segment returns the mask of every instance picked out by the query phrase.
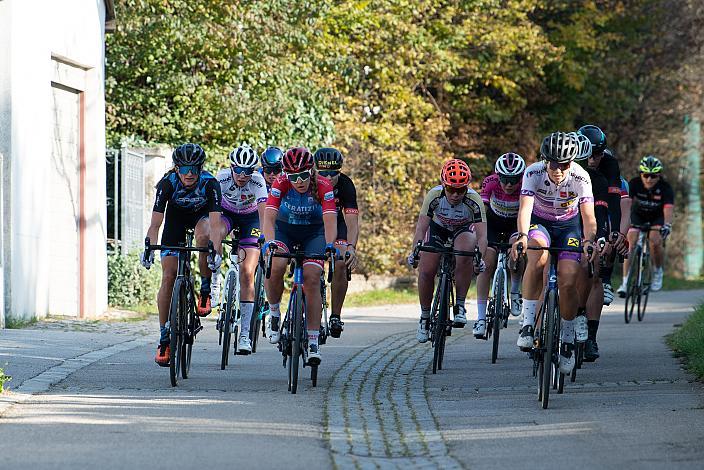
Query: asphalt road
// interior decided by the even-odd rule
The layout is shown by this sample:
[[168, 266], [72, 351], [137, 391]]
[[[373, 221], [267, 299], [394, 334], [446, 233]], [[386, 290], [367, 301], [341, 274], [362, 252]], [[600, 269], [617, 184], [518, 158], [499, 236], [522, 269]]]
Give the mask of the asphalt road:
[[[226, 371], [219, 370], [220, 353], [213, 321], [208, 321], [194, 348], [191, 377], [170, 388], [167, 371], [152, 363], [154, 346], [136, 331], [134, 337], [110, 337], [109, 331], [85, 333], [27, 330], [13, 337], [0, 333], [0, 354], [6, 362], [28, 363], [27, 342], [58, 338], [70, 358], [91, 349], [96, 352], [64, 362], [57, 348], [39, 376], [28, 379], [39, 370], [17, 375], [27, 382], [14, 384], [14, 393], [24, 399], [0, 412], [0, 465], [3, 469], [28, 468], [259, 468], [520, 468], [531, 466], [554, 468], [581, 465], [598, 468], [704, 468], [704, 388], [684, 372], [664, 344], [662, 337], [683, 321], [704, 291], [659, 293], [652, 298], [644, 323], [624, 324], [619, 302], [604, 315], [599, 336], [602, 357], [595, 364], [585, 364], [575, 384], [567, 384], [564, 395], [551, 395], [550, 410], [540, 409], [530, 361], [515, 348], [516, 324], [503, 331], [499, 363], [489, 362], [490, 344], [471, 338], [469, 329], [455, 331], [448, 344], [444, 370], [433, 376], [428, 369], [432, 349], [414, 341], [416, 307], [403, 306], [348, 310], [343, 337], [324, 346], [317, 389], [305, 375], [297, 395], [288, 394], [280, 353], [264, 342], [255, 356], [235, 357]], [[134, 338], [118, 350], [105, 348], [109, 343]]]

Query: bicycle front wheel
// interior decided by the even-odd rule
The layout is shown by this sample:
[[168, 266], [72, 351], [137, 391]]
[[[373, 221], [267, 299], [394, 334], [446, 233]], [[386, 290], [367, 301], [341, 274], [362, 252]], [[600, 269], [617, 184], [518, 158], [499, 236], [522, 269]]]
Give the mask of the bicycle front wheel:
[[252, 353], [256, 353], [259, 334], [259, 330], [261, 326], [261, 315], [264, 304], [264, 292], [263, 281], [264, 275], [262, 265], [258, 265], [255, 275], [255, 286], [254, 303], [250, 325], [249, 334], [252, 346]]
[[643, 320], [648, 301], [652, 276], [652, 268], [650, 264], [650, 257], [647, 253], [642, 256], [641, 271], [641, 286], [640, 290], [641, 294], [641, 302], [639, 306], [637, 318], [639, 322]]
[[182, 307], [182, 298], [181, 294], [183, 279], [179, 278], [175, 282], [172, 294], [169, 314], [170, 332], [170, 358], [169, 365], [171, 386], [177, 386], [180, 370], [181, 342], [182, 338], [181, 334], [180, 311]]
[[541, 345], [544, 349], [542, 360], [541, 401], [543, 410], [548, 408], [550, 390], [552, 385], [553, 370], [555, 341], [556, 321], [559, 317], [559, 313], [557, 309], [556, 295], [554, 290], [550, 290], [547, 295], [545, 312], [542, 325], [544, 343]]
[[445, 276], [442, 276], [438, 285], [438, 298], [436, 315], [431, 315], [435, 320], [435, 325], [433, 331], [433, 345], [434, 349], [433, 360], [433, 374], [437, 373], [437, 370], [442, 368], [442, 356], [446, 334], [446, 326], [449, 304], [448, 306], [449, 293], [447, 287], [447, 280]]
[[226, 281], [227, 289], [225, 293], [225, 298], [223, 308], [225, 313], [222, 327], [222, 337], [221, 370], [225, 369], [229, 362], [229, 353], [232, 335], [232, 325], [234, 321], [234, 309], [236, 308], [234, 304], [235, 294], [235, 290], [237, 282], [235, 272], [229, 272], [228, 277]]
[[626, 289], [625, 309], [624, 314], [625, 323], [630, 323], [636, 305], [640, 303], [639, 296], [640, 298], [640, 273], [639, 269], [641, 261], [641, 252], [637, 247], [634, 253], [634, 259], [632, 259], [629, 267], [627, 284]]
[[291, 324], [292, 329], [291, 334], [293, 335], [292, 350], [292, 355], [289, 362], [290, 374], [290, 386], [292, 394], [296, 394], [298, 381], [300, 358], [302, 354], [303, 328], [303, 312], [302, 295], [301, 297], [297, 291], [294, 292], [295, 298], [292, 304], [293, 308], [292, 325]]
[[492, 315], [493, 324], [492, 328], [493, 337], [491, 359], [492, 364], [496, 363], [498, 355], [500, 332], [503, 325], [505, 311], [504, 310], [503, 297], [505, 278], [504, 270], [499, 268], [499, 272], [496, 277], [496, 281], [493, 292], [494, 294], [492, 301], [493, 306]]
[[[183, 301], [183, 309], [181, 313], [182, 335], [181, 350], [182, 354], [181, 365], [181, 376], [187, 380], [190, 370], [192, 351], [196, 328], [195, 303], [195, 297], [193, 293], [193, 288], [190, 282], [184, 282], [182, 291]], [[187, 301], [190, 296], [191, 302]]]

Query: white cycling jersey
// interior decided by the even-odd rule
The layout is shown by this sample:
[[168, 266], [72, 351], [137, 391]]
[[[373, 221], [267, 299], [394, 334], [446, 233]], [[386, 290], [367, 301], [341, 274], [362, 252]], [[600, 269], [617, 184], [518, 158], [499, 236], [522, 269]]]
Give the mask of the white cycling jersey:
[[231, 169], [227, 168], [219, 171], [216, 177], [221, 187], [222, 197], [222, 206], [223, 210], [240, 215], [245, 215], [255, 213], [259, 203], [267, 201], [268, 194], [265, 182], [262, 176], [256, 171], [252, 174], [251, 179], [242, 187], [238, 187], [233, 178]]
[[521, 191], [521, 195], [534, 197], [533, 215], [546, 220], [557, 221], [569, 220], [579, 215], [579, 205], [594, 201], [591, 182], [589, 175], [582, 167], [574, 163], [570, 167], [564, 180], [558, 186], [549, 179], [547, 171], [547, 162], [541, 161], [528, 166], [524, 174]]

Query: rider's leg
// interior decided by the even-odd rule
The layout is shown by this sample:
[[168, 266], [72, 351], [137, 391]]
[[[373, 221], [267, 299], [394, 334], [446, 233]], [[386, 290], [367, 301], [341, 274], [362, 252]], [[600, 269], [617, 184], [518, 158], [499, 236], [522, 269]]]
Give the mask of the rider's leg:
[[161, 285], [158, 293], [157, 300], [159, 315], [159, 321], [161, 329], [161, 340], [165, 341], [168, 340], [168, 329], [165, 333], [165, 326], [168, 321], [170, 307], [172, 294], [178, 267], [178, 256], [164, 256], [161, 258], [162, 274]]
[[[346, 294], [348, 288], [347, 271], [344, 260], [335, 261], [335, 272], [331, 287], [331, 317], [340, 317]], [[346, 247], [346, 241], [343, 243], [336, 243], [335, 245], [340, 251], [340, 253], [345, 253]]]
[[[201, 247], [207, 247], [210, 237], [210, 226], [208, 217], [204, 217], [196, 224], [195, 231], [195, 236], [196, 246]], [[203, 287], [207, 285], [207, 291], [209, 293], [210, 280], [212, 273], [208, 267], [207, 258], [208, 254], [201, 252], [198, 257], [198, 263], [202, 282], [201, 289], [202, 293], [206, 291]]]
[[305, 261], [303, 267], [303, 289], [306, 295], [306, 312], [307, 334], [310, 360], [319, 363], [320, 359], [320, 354], [318, 346], [320, 327], [321, 323], [322, 303], [320, 288], [320, 279], [323, 268], [318, 262], [312, 261]]
[[257, 268], [259, 256], [259, 250], [256, 248], [245, 248], [240, 250], [240, 258], [242, 261], [240, 265], [240, 290], [241, 324], [241, 336], [248, 336], [254, 304], [254, 289], [255, 273]]
[[573, 253], [564, 253], [558, 261], [558, 279], [560, 314], [562, 319], [561, 338], [564, 343], [574, 343], [574, 320], [577, 314], [579, 299], [577, 284], [579, 277], [580, 265], [578, 261], [572, 257], [564, 256]]
[[439, 261], [439, 255], [435, 253], [421, 252], [418, 267], [418, 289], [421, 312], [417, 335], [417, 339], [421, 342], [427, 341], [428, 337], [427, 320], [430, 316], [434, 286], [434, 280], [437, 272]]
[[484, 272], [480, 273], [477, 277], [477, 307], [478, 311], [477, 320], [485, 320], [487, 301], [493, 277], [495, 272], [497, 260], [497, 253], [495, 249], [488, 247], [484, 257], [486, 268]]
[[[456, 297], [455, 302], [459, 308], [461, 314], [464, 314], [466, 323], [466, 313], [465, 301], [467, 293], [469, 289], [474, 272], [474, 258], [465, 256], [456, 256], [455, 271]], [[459, 234], [455, 237], [454, 244], [455, 249], [461, 251], [468, 251], [470, 252], [474, 250], [477, 242], [477, 238], [474, 232], [467, 231]]]
[[[523, 316], [523, 322], [517, 342], [518, 347], [524, 350], [531, 348], [533, 343], [533, 337], [536, 311], [544, 284], [543, 275], [548, 259], [547, 251], [527, 250], [526, 254], [527, 258], [526, 269], [523, 278], [523, 284], [522, 288], [523, 296], [522, 312]], [[544, 247], [549, 245], [549, 239], [548, 234], [538, 230], [533, 230], [527, 246]]]
[[286, 269], [288, 265], [287, 260], [280, 258], [273, 258], [271, 268], [270, 278], [265, 280], [265, 288], [270, 310], [270, 318], [269, 341], [276, 344], [279, 340], [280, 310], [280, 303], [284, 288], [283, 279]]
[[653, 264], [656, 269], [662, 269], [664, 262], [664, 251], [662, 237], [659, 230], [652, 229], [649, 234], [650, 244], [650, 248], [652, 255]]

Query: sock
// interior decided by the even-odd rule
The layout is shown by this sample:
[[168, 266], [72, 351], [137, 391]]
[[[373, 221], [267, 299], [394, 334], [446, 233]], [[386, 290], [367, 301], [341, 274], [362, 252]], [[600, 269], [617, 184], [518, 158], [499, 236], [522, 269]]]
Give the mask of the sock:
[[319, 331], [320, 330], [312, 330], [308, 329], [307, 332], [309, 345], [313, 344], [318, 345]]
[[614, 267], [613, 265], [609, 266], [608, 265], [601, 268], [601, 277], [602, 283], [610, 284], [611, 283], [611, 279]]
[[249, 332], [254, 303], [250, 301], [243, 301], [240, 303], [241, 313], [241, 321], [240, 323], [241, 327], [241, 331], [240, 336], [248, 336]]
[[477, 300], [477, 320], [485, 320], [486, 318], [487, 301], [486, 299], [484, 300]]
[[166, 343], [170, 341], [169, 332], [169, 327], [166, 325], [161, 325], [160, 328], [160, 343]]
[[280, 303], [270, 303], [269, 306], [269, 311], [271, 316], [274, 317], [279, 318], [280, 316]]
[[524, 299], [522, 306], [522, 314], [524, 315], [523, 322], [523, 326], [529, 325], [533, 326], [535, 322], [535, 317], [536, 309], [538, 304], [538, 300], [528, 300]]
[[201, 293], [210, 293], [211, 278], [209, 277], [201, 277], [201, 287], [200, 289]]
[[460, 297], [461, 296], [457, 295], [455, 304], [458, 306], [462, 307], [462, 309], [466, 310], [465, 303], [465, 298], [464, 296]]
[[511, 280], [511, 287], [510, 292], [513, 294], [519, 294], [521, 285], [520, 282], [520, 274], [518, 273], [511, 272], [510, 278]]
[[429, 307], [426, 308], [426, 307], [421, 306], [421, 319], [426, 319], [430, 317], [430, 312], [431, 308]]
[[569, 320], [561, 319], [561, 332], [560, 336], [563, 343], [567, 343], [574, 344], [575, 335], [574, 320]]
[[588, 339], [593, 340], [591, 341], [596, 341], [596, 338], [599, 325], [599, 320], [589, 320], [587, 321], [588, 333]]

